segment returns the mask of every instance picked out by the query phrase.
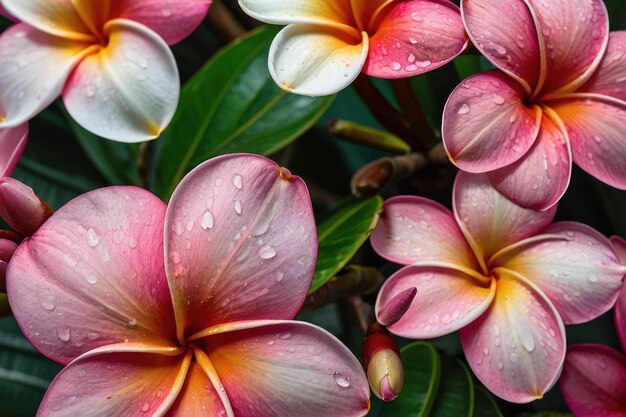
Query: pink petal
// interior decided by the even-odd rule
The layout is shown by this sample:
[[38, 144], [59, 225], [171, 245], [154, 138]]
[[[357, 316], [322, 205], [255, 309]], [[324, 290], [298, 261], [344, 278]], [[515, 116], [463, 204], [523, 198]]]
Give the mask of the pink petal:
[[461, 271], [450, 268], [419, 266], [407, 266], [390, 277], [380, 290], [376, 304], [377, 315], [397, 295], [411, 288], [417, 288], [417, 293], [409, 309], [399, 321], [389, 327], [390, 331], [397, 335], [414, 339], [424, 339], [437, 337], [451, 333], [464, 327], [480, 316], [489, 306], [493, 299], [495, 292], [495, 281], [491, 281], [485, 277], [486, 282], [481, 282]]
[[510, 402], [523, 403], [541, 398], [556, 382], [560, 374], [565, 355], [566, 344], [563, 324], [554, 307], [541, 291], [529, 282], [506, 273], [499, 273], [496, 294], [493, 304], [484, 315], [460, 331], [461, 340], [467, 360], [475, 375], [494, 394]]
[[624, 131], [626, 127], [626, 102], [604, 96], [588, 95], [583, 94], [579, 97], [551, 102], [549, 104], [559, 115], [567, 129], [572, 148], [574, 161], [584, 170], [598, 179], [616, 188], [626, 189], [626, 142], [624, 138]]
[[[615, 306], [615, 320], [617, 332], [623, 349], [626, 350], [626, 285], [623, 286]], [[617, 236], [611, 236], [610, 241], [622, 265], [626, 267], [626, 241]]]
[[537, 30], [533, 16], [525, 1], [521, 0], [466, 0], [462, 2], [463, 19], [470, 38], [478, 50], [494, 65], [522, 84], [527, 94], [531, 93], [539, 81], [540, 67], [540, 48], [537, 35]]
[[68, 111], [73, 118], [86, 129], [100, 136], [123, 142], [137, 142], [157, 138], [171, 120], [176, 109], [180, 90], [180, 83], [176, 63], [170, 49], [160, 37], [144, 26], [132, 21], [120, 19], [108, 22], [105, 29], [110, 38], [107, 47], [84, 59], [72, 75], [63, 94], [63, 99]]
[[157, 33], [170, 45], [174, 44], [179, 42], [194, 32], [197, 27], [201, 24], [213, 0], [118, 0], [122, 3], [120, 7], [121, 10], [120, 17], [136, 21], [145, 25]]
[[217, 324], [250, 319], [292, 319], [300, 308], [312, 281], [317, 256], [317, 233], [309, 195], [304, 182], [270, 160], [257, 155], [235, 154], [215, 158], [201, 165], [184, 179], [173, 194], [168, 210], [166, 225], [166, 267], [180, 329], [189, 334]]
[[389, 199], [385, 202], [382, 215], [371, 237], [371, 243], [375, 251], [381, 256], [390, 261], [405, 265], [426, 261], [435, 261], [451, 263], [472, 268], [477, 268], [478, 264], [453, 215], [448, 209], [438, 203], [423, 197], [401, 196]]
[[562, 237], [562, 239], [548, 239], [529, 243], [509, 253], [503, 258], [497, 260], [497, 264], [521, 274], [540, 288], [553, 303], [566, 324], [583, 323], [595, 318], [609, 310], [615, 302], [622, 284], [624, 269], [619, 263], [608, 240], [602, 235], [586, 225], [570, 222], [560, 222], [547, 227], [543, 233]]
[[490, 71], [472, 76], [465, 80], [454, 90], [445, 106], [442, 132], [444, 144], [451, 159], [460, 169], [471, 172], [485, 172], [504, 167], [522, 158], [536, 140], [541, 122], [541, 109], [535, 105], [527, 107], [524, 102], [524, 89], [520, 84], [500, 71]]
[[25, 123], [14, 128], [4, 129], [0, 129], [0, 178], [6, 176], [10, 176], [19, 161], [22, 154], [26, 146], [28, 135], [28, 124]]
[[571, 346], [568, 350], [562, 375], [560, 381], [561, 391], [568, 405], [577, 417], [621, 417], [626, 415], [626, 357], [611, 348], [602, 345], [585, 344]]
[[544, 114], [539, 135], [531, 149], [519, 160], [508, 166], [489, 173], [489, 178], [496, 189], [506, 197], [520, 206], [538, 210], [546, 210], [555, 205], [565, 193], [569, 184], [572, 167], [572, 154], [567, 136], [565, 132], [565, 128], [554, 122], [548, 115]]
[[604, 95], [626, 101], [626, 31], [610, 32], [608, 46], [600, 65], [589, 81], [576, 91], [578, 92], [586, 92]]
[[310, 417], [363, 417], [369, 410], [369, 386], [363, 369], [353, 354], [334, 337], [322, 329], [304, 322], [253, 322], [233, 326], [228, 333], [220, 333], [203, 340], [203, 347], [215, 368], [224, 386], [236, 417], [280, 417], [287, 416]]
[[180, 390], [189, 366], [191, 357], [182, 355], [173, 357], [155, 354], [133, 352], [135, 353], [109, 353], [79, 358], [64, 369], [53, 381], [44, 398], [37, 415], [41, 417], [127, 417], [161, 415], [171, 404]]
[[458, 7], [448, 0], [410, 0], [408, 1], [396, 2], [386, 7], [374, 28], [367, 28], [370, 35], [370, 52], [363, 70], [368, 75], [381, 78], [403, 78], [421, 74], [435, 69], [449, 62], [461, 53], [467, 47], [467, 40]]
[[95, 38], [74, 7], [72, 0], [57, 0], [53, 1], [45, 0], [2, 0], [2, 5], [6, 11], [19, 20], [31, 26], [33, 31], [42, 31], [53, 36], [80, 41], [93, 41]]
[[494, 188], [486, 175], [472, 175], [461, 172], [456, 177], [453, 193], [453, 203], [455, 215], [465, 235], [477, 254], [487, 260], [498, 251], [510, 245], [537, 234], [551, 222], [556, 212], [556, 206], [543, 212], [523, 208], [509, 201]]
[[603, 0], [571, 0], [561, 3], [547, 2], [543, 0], [526, 0], [533, 10], [539, 25], [538, 31], [543, 40], [542, 52], [546, 67], [545, 74], [546, 78], [541, 91], [546, 94], [559, 90], [573, 91], [586, 82], [596, 69], [603, 56], [608, 40], [608, 15]]
[[0, 54], [3, 58], [3, 63], [0, 67], [0, 128], [15, 127], [24, 123], [41, 111], [58, 97], [68, 77], [75, 66], [89, 51], [88, 44], [54, 37], [39, 31], [23, 23], [19, 23], [11, 27], [0, 35]]
[[83, 353], [100, 346], [126, 341], [150, 342], [167, 345], [176, 340], [171, 301], [163, 266], [163, 227], [166, 207], [153, 195], [139, 188], [125, 187], [113, 187], [88, 193], [73, 200], [54, 214], [32, 237], [21, 244], [8, 265], [7, 284], [10, 302], [16, 318], [24, 334], [38, 350], [53, 360], [65, 364]]

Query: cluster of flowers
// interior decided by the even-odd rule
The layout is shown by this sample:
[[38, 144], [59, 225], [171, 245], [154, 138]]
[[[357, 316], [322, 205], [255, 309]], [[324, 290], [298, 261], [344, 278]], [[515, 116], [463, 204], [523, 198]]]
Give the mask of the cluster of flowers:
[[[566, 3], [535, 0], [463, 0], [460, 8], [447, 0], [239, 0], [244, 11], [263, 22], [286, 25], [270, 48], [269, 69], [278, 86], [295, 94], [328, 95], [346, 88], [360, 73], [383, 78], [410, 77], [441, 67], [473, 45], [496, 69], [469, 77], [454, 90], [444, 109], [442, 136], [450, 160], [462, 170], [455, 180], [452, 212], [427, 198], [405, 196], [388, 199], [371, 243], [380, 256], [404, 266], [383, 285], [376, 304], [377, 319], [396, 335], [426, 340], [459, 330], [470, 368], [493, 393], [515, 403], [541, 398], [560, 378], [567, 350], [564, 325], [589, 321], [609, 310], [617, 300], [626, 270], [609, 240], [585, 225], [569, 222], [551, 224], [559, 201], [569, 185], [572, 162], [607, 184], [626, 189], [626, 33], [609, 33], [607, 12], [602, 0], [571, 0]], [[23, 235], [31, 236], [12, 250], [6, 273], [9, 301], [24, 334], [42, 354], [67, 366], [52, 384], [40, 408], [40, 416], [190, 415], [263, 416], [363, 416], [369, 410], [369, 389], [361, 365], [339, 341], [318, 327], [293, 321], [311, 284], [317, 252], [316, 228], [308, 193], [302, 180], [261, 156], [232, 154], [205, 162], [182, 181], [168, 206], [146, 191], [130, 187], [111, 187], [81, 196]], [[168, 46], [190, 34], [207, 12], [210, 0], [126, 0], [94, 1], [1, 0], [7, 14], [20, 21], [0, 36], [0, 151], [0, 174], [9, 175], [26, 143], [27, 121], [61, 95], [69, 114], [86, 129], [110, 139], [132, 143], [158, 137], [173, 117], [180, 89], [176, 64]], [[2, 179], [0, 190], [37, 204], [36, 198], [9, 179]], [[1, 216], [20, 227], [19, 203], [14, 199]], [[568, 384], [568, 399], [584, 384]], [[584, 348], [576, 348], [570, 362], [577, 363]], [[615, 380], [624, 381], [626, 370], [615, 370]], [[563, 375], [567, 382], [577, 379], [574, 370]]]

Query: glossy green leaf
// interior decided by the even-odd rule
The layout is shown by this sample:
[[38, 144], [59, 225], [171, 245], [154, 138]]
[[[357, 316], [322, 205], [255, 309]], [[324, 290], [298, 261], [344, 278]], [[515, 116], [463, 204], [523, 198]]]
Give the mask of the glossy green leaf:
[[405, 372], [405, 384], [402, 392], [394, 402], [383, 404], [379, 417], [427, 417], [435, 400], [440, 382], [441, 370], [441, 363], [439, 355], [431, 344], [422, 342], [416, 342], [402, 348], [401, 356]]
[[472, 417], [474, 409], [474, 386], [471, 375], [465, 364], [453, 357], [447, 356], [442, 356], [441, 380], [436, 399], [429, 417]]
[[365, 242], [378, 222], [379, 214], [382, 209], [383, 201], [379, 195], [367, 200], [347, 205], [338, 211], [318, 226], [319, 246], [317, 265], [310, 293], [314, 292], [324, 284], [343, 268]]
[[485, 389], [476, 386], [475, 391], [475, 401], [474, 412], [473, 417], [504, 417], [494, 399]]
[[270, 44], [276, 33], [276, 29], [272, 27], [263, 27], [234, 42], [215, 55], [183, 88], [178, 110], [170, 126], [161, 137], [154, 181], [152, 188], [155, 193], [167, 200], [184, 175], [200, 163], [214, 156], [227, 153], [246, 152], [267, 155], [274, 153], [293, 141], [314, 125], [334, 100], [334, 96], [317, 98], [305, 97], [287, 93], [276, 86], [267, 69], [267, 56]]
[[13, 318], [0, 319], [0, 415], [4, 417], [34, 417], [45, 392], [50, 382], [62, 367], [48, 360], [36, 352], [22, 336]]

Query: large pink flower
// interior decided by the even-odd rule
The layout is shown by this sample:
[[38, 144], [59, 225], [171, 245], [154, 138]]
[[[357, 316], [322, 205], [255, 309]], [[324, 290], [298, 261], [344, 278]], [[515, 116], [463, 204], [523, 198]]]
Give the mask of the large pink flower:
[[608, 240], [593, 229], [579, 223], [563, 222], [550, 225], [556, 209], [543, 212], [520, 208], [493, 189], [486, 175], [472, 175], [460, 172], [455, 182], [453, 212], [433, 201], [418, 197], [395, 197], [386, 202], [381, 220], [372, 236], [373, 247], [384, 258], [406, 266], [391, 277], [381, 289], [376, 307], [378, 317], [385, 317], [385, 308], [405, 291], [415, 288], [417, 292], [406, 314], [388, 329], [401, 336], [419, 339], [434, 338], [459, 330], [467, 360], [478, 378], [496, 395], [513, 402], [527, 402], [541, 397], [557, 380], [562, 367], [566, 346], [563, 324], [583, 323], [611, 309], [618, 295], [624, 272]]
[[462, 82], [452, 93], [444, 110], [443, 139], [450, 158], [461, 170], [476, 173], [488, 173], [493, 184], [502, 193], [522, 206], [544, 210], [555, 204], [561, 197], [569, 184], [572, 161], [598, 179], [617, 188], [626, 189], [626, 144], [623, 133], [626, 128], [626, 32], [616, 32], [609, 34], [607, 12], [602, 0], [545, 1], [541, 0], [462, 0], [462, 10], [465, 26], [474, 45], [499, 69], [475, 75]]
[[9, 300], [23, 333], [41, 353], [67, 366], [52, 383], [39, 410], [39, 416], [80, 417], [134, 417], [143, 415], [177, 417], [363, 416], [368, 410], [369, 388], [360, 363], [340, 342], [322, 329], [306, 323], [290, 321], [299, 310], [309, 289], [316, 262], [317, 236], [310, 200], [303, 181], [261, 156], [231, 154], [208, 161], [189, 174], [176, 190], [168, 207], [148, 191], [132, 187], [112, 187], [84, 194], [60, 209], [33, 236], [20, 245], [9, 264], [7, 281]]
[[101, 136], [124, 142], [137, 142], [157, 137], [170, 121], [177, 106], [180, 84], [176, 63], [168, 45], [180, 41], [194, 30], [206, 14], [211, 0], [116, 0], [98, 1], [76, 0], [0, 0], [3, 7], [22, 22], [14, 25], [0, 36], [0, 128], [11, 127], [24, 123], [46, 107], [61, 94], [70, 115], [85, 128]]
[[17, 164], [26, 146], [28, 135], [28, 126], [26, 123], [13, 128], [0, 129], [0, 178], [11, 175]]
[[275, 38], [269, 53], [269, 69], [274, 80], [283, 89], [293, 93], [316, 96], [333, 94], [347, 87], [362, 72], [378, 78], [403, 78], [425, 73], [446, 64], [462, 52], [468, 44], [458, 7], [448, 0], [239, 0], [239, 4], [248, 14], [261, 21], [274, 24], [287, 25]]

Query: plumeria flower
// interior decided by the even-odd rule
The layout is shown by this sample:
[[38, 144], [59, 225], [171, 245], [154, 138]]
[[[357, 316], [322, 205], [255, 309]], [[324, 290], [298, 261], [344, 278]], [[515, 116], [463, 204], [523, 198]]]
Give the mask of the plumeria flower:
[[388, 279], [380, 291], [376, 305], [377, 318], [385, 325], [386, 310], [398, 304], [395, 300], [414, 297], [407, 311], [389, 330], [400, 336], [416, 339], [434, 338], [459, 330], [465, 355], [474, 373], [493, 393], [506, 400], [521, 403], [538, 399], [555, 384], [561, 371], [566, 349], [564, 325], [586, 322], [609, 310], [618, 296], [624, 272], [608, 240], [596, 231], [582, 224], [571, 222], [551, 223], [556, 208], [543, 212], [520, 208], [494, 189], [486, 175], [460, 173], [455, 180], [452, 212], [434, 201], [419, 197], [403, 196], [386, 200], [381, 220], [372, 236], [372, 244], [377, 253], [389, 260], [406, 266]]
[[21, 22], [12, 26], [0, 36], [0, 128], [14, 127], [30, 119], [61, 95], [69, 114], [83, 127], [100, 136], [123, 142], [136, 142], [156, 138], [169, 123], [176, 109], [180, 88], [179, 76], [175, 60], [168, 46], [181, 40], [191, 33], [203, 19], [211, 0], [117, 0], [97, 1], [75, 0], [1, 0], [2, 7]]
[[0, 178], [11, 175], [21, 157], [26, 145], [28, 137], [28, 126], [26, 123], [12, 128], [0, 129]]
[[363, 369], [350, 351], [326, 331], [307, 323], [291, 321], [305, 300], [316, 265], [317, 235], [310, 199], [303, 181], [264, 157], [249, 155], [229, 155], [210, 160], [194, 170], [179, 184], [168, 206], [147, 191], [133, 187], [111, 187], [84, 194], [60, 209], [31, 237], [18, 247], [7, 268], [8, 297], [22, 332], [39, 351], [51, 359], [67, 365], [50, 386], [39, 409], [39, 416], [83, 417], [190, 416], [283, 417], [364, 416], [369, 408], [369, 389]]
[[263, 22], [287, 26], [274, 39], [269, 54], [269, 70], [276, 83], [284, 90], [298, 94], [316, 96], [330, 95], [348, 87], [361, 72], [378, 78], [403, 78], [425, 73], [446, 64], [462, 52], [468, 44], [458, 7], [448, 0], [256, 0], [239, 0], [239, 4], [247, 14]]
[[602, 0], [545, 1], [541, 0], [463, 0], [461, 5], [465, 26], [473, 43], [497, 69], [475, 75], [462, 82], [452, 93], [444, 110], [443, 139], [450, 158], [461, 170], [476, 173], [487, 173], [496, 188], [513, 201], [525, 207], [544, 210], [557, 203], [568, 187], [573, 161], [594, 177], [614, 187], [626, 190], [626, 148], [623, 133], [626, 128], [626, 32], [608, 32], [608, 15]]

